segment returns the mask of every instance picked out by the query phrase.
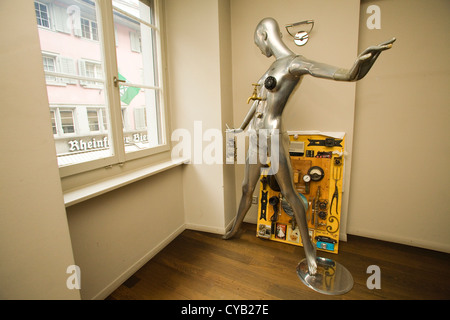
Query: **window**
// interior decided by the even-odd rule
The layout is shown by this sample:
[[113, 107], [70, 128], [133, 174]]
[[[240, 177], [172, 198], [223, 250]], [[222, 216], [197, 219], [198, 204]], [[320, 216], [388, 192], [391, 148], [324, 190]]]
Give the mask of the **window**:
[[67, 135], [74, 136], [72, 135], [76, 132], [75, 127], [75, 121], [74, 112], [72, 108], [69, 109], [65, 107], [52, 106], [50, 112], [52, 126], [53, 134], [61, 137]]
[[146, 111], [145, 107], [141, 107], [143, 108], [135, 108], [135, 113], [134, 117], [135, 121], [135, 127], [137, 130], [141, 129], [145, 129], [147, 126], [146, 115]]
[[73, 115], [73, 111], [71, 110], [61, 110], [60, 113], [61, 125], [63, 133], [67, 134], [68, 133], [74, 133], [75, 131], [74, 120]]
[[82, 37], [89, 39], [98, 41], [98, 30], [97, 23], [93, 21], [83, 18], [80, 19], [81, 25]]
[[54, 135], [57, 134], [56, 120], [55, 115], [55, 111], [51, 110], [50, 113], [51, 117], [52, 129]]
[[[78, 63], [80, 75], [88, 78], [97, 79], [103, 79], [103, 68], [100, 62], [83, 60], [79, 60]], [[96, 88], [103, 86], [103, 82], [89, 81], [80, 81], [81, 85], [88, 87], [98, 87]]]
[[87, 110], [87, 114], [89, 126], [90, 131], [98, 131], [100, 130], [98, 112], [97, 110]]
[[[121, 91], [120, 97], [123, 113], [122, 118], [124, 122], [123, 127], [123, 134], [126, 141], [133, 141], [137, 143], [125, 145], [125, 153], [130, 155], [143, 149], [148, 149], [165, 144], [164, 123], [162, 116], [163, 111], [161, 78], [160, 74], [159, 41], [158, 30], [155, 26], [156, 22], [155, 10], [146, 10], [146, 4], [142, 1], [128, 1], [126, 6], [124, 1], [113, 0], [114, 10], [114, 25], [118, 38], [129, 39], [119, 43], [128, 43], [130, 47], [122, 45], [116, 47], [117, 62]], [[151, 7], [153, 2], [147, 2]]]
[[129, 33], [130, 37], [130, 45], [131, 51], [140, 53], [141, 51], [141, 38], [139, 33], [133, 31]]
[[159, 19], [159, 0], [45, 0], [45, 3], [34, 1], [37, 22], [38, 30], [41, 44], [43, 68], [46, 76], [51, 122], [61, 176], [67, 176], [98, 168], [122, 163], [168, 150], [163, 87]]
[[102, 131], [106, 132], [108, 129], [107, 122], [107, 118], [106, 111], [99, 107], [100, 108], [87, 108], [86, 112], [89, 129], [91, 132]]
[[39, 2], [35, 2], [34, 5], [35, 5], [35, 9], [38, 27], [39, 26], [47, 28], [50, 28], [49, 16], [48, 11], [48, 6]]
[[46, 81], [48, 85], [59, 85], [76, 84], [77, 80], [70, 78], [62, 78], [54, 76], [55, 73], [64, 74], [76, 75], [75, 68], [75, 63], [73, 59], [66, 57], [59, 56], [55, 54], [43, 52], [42, 54], [43, 60], [44, 71], [46, 72]]
[[[56, 72], [56, 57], [43, 54], [43, 61], [44, 71], [46, 71], [48, 73], [52, 72]], [[47, 84], [52, 83], [52, 82], [55, 83], [57, 82], [57, 78], [54, 76], [52, 76], [46, 75], [46, 78]]]

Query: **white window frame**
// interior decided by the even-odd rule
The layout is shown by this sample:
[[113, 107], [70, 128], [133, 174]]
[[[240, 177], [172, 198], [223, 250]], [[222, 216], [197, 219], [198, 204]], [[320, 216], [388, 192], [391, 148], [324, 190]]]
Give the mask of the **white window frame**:
[[[87, 106], [86, 109], [86, 115], [88, 122], [89, 132], [96, 133], [107, 133], [108, 128], [107, 119], [107, 112], [105, 108], [105, 107], [100, 106], [100, 107]], [[93, 130], [90, 128], [89, 117], [89, 111], [95, 111], [97, 114], [97, 118], [99, 130]], [[106, 124], [105, 122], [106, 119]]]
[[[94, 41], [99, 41], [98, 26], [98, 22], [96, 22], [84, 17], [80, 17], [81, 33], [81, 37], [85, 39], [88, 39]], [[84, 34], [83, 24], [83, 20], [87, 21], [88, 23], [89, 33], [89, 37]], [[97, 39], [94, 38], [93, 25], [94, 24], [96, 24], [97, 25], [96, 32]]]
[[134, 108], [134, 126], [135, 130], [143, 130], [147, 129], [148, 124], [147, 117], [147, 111], [145, 107], [145, 106], [141, 107], [138, 107]]
[[46, 51], [42, 51], [42, 55], [43, 59], [53, 59], [54, 63], [55, 70], [52, 72], [44, 68], [44, 72], [46, 73], [46, 81], [47, 85], [65, 86], [68, 84], [77, 84], [77, 80], [72, 78], [64, 78], [51, 75], [56, 73], [59, 74], [65, 74], [71, 76], [77, 76], [75, 65], [75, 61], [71, 58], [62, 56], [58, 54]]
[[[76, 136], [78, 131], [77, 128], [78, 128], [76, 116], [76, 109], [75, 107], [67, 106], [50, 106], [50, 112], [54, 112], [54, 118], [56, 130], [56, 134], [54, 134], [54, 137], [58, 138], [65, 137], [63, 138]], [[73, 123], [74, 131], [73, 133], [65, 133], [63, 127], [61, 117], [61, 111], [64, 112], [64, 111], [68, 111], [72, 112], [72, 119]]]
[[[161, 31], [161, 17], [163, 16], [161, 0], [153, 0], [154, 4], [154, 19], [153, 24], [143, 21], [138, 18], [131, 16], [134, 19], [146, 25], [154, 30], [156, 47], [155, 52], [157, 59], [157, 70], [158, 86], [147, 86], [144, 88], [155, 90], [158, 96], [159, 114], [157, 120], [160, 124], [159, 132], [160, 144], [154, 147], [130, 153], [125, 152], [124, 134], [123, 130], [122, 115], [119, 87], [115, 81], [118, 74], [116, 51], [116, 45], [113, 10], [113, 5], [111, 0], [96, 0], [97, 17], [97, 21], [99, 32], [99, 40], [103, 44], [104, 80], [95, 80], [105, 84], [105, 97], [108, 97], [109, 110], [110, 114], [108, 125], [111, 135], [111, 141], [112, 155], [108, 157], [104, 158], [76, 164], [59, 168], [60, 174], [62, 178], [79, 174], [104, 167], [110, 167], [114, 165], [122, 165], [127, 162], [155, 155], [164, 152], [168, 152], [170, 149], [168, 113], [166, 103], [166, 83], [163, 72], [165, 63], [163, 52], [163, 47]], [[91, 80], [86, 77], [80, 75], [72, 77], [74, 79], [87, 81]], [[115, 10], [125, 15], [130, 15], [119, 8], [114, 7]], [[131, 83], [120, 83], [120, 85], [127, 86], [136, 86]], [[61, 76], [58, 73], [50, 73], [47, 75], [52, 75]]]
[[[52, 131], [54, 136], [57, 136], [58, 132], [58, 125], [56, 117], [57, 117], [56, 115], [57, 111], [53, 109], [50, 109], [51, 118], [52, 126]], [[54, 133], [53, 131], [54, 128]]]
[[129, 33], [130, 47], [131, 51], [135, 52], [140, 53], [142, 52], [141, 45], [141, 38], [139, 33], [135, 31], [130, 31]]
[[50, 15], [50, 6], [46, 3], [45, 3], [38, 1], [34, 1], [33, 6], [36, 2], [38, 4], [46, 7], [47, 15], [48, 26], [45, 26], [38, 24], [38, 28], [39, 27], [46, 29], [52, 30], [52, 23]]
[[[88, 78], [93, 80], [88, 81], [84, 80], [80, 80], [80, 85], [86, 88], [101, 89], [103, 88], [103, 75], [99, 75], [97, 69], [97, 68], [103, 71], [104, 69], [100, 61], [96, 61], [87, 59], [79, 59], [78, 62], [78, 68], [79, 74], [83, 77]], [[94, 76], [87, 75], [87, 69], [86, 64], [90, 65], [94, 65]]]
[[[53, 54], [45, 53], [43, 51], [42, 55], [44, 70], [44, 72], [48, 73], [51, 72], [58, 72], [57, 59], [57, 55]], [[62, 79], [54, 76], [48, 76], [47, 74], [46, 79], [46, 84], [49, 85], [64, 85], [61, 80]], [[54, 70], [52, 71], [47, 69], [44, 60], [49, 60], [53, 61]]]
[[[100, 118], [101, 116], [101, 114], [98, 109], [88, 108], [86, 110], [86, 115], [88, 122], [89, 132], [97, 133], [101, 131], [102, 126]], [[90, 117], [90, 112], [95, 112], [95, 117], [97, 129], [94, 129], [90, 126], [94, 125], [91, 123], [91, 119], [95, 118], [91, 116]]]

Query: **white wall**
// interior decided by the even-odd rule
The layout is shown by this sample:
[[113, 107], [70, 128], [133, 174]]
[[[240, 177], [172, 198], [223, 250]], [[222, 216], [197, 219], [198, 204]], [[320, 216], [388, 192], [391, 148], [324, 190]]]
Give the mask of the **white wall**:
[[68, 218], [75, 259], [82, 271], [81, 284], [81, 299], [104, 299], [123, 282], [127, 279], [166, 245], [185, 229], [184, 216], [181, 167], [179, 167], [142, 180], [92, 199], [67, 208]]
[[[220, 66], [221, 104], [222, 132], [224, 132], [227, 125], [232, 126], [234, 121], [232, 77], [232, 45], [231, 22], [231, 5], [230, 0], [219, 0], [219, 18], [220, 60]], [[224, 217], [225, 229], [232, 222], [236, 214], [235, 165], [223, 165], [224, 189]], [[226, 143], [224, 140], [223, 144], [225, 147]]]
[[[224, 219], [226, 211], [230, 212], [227, 216], [233, 215], [234, 207], [228, 205], [232, 201], [234, 205], [234, 169], [222, 164], [207, 164], [201, 159], [196, 165], [194, 154], [197, 148], [202, 152], [210, 142], [201, 140], [204, 132], [209, 129], [218, 129], [224, 132], [224, 123], [233, 116], [229, 108], [231, 93], [230, 57], [229, 48], [221, 46], [221, 41], [226, 41], [229, 33], [229, 8], [228, 1], [218, 0], [167, 0], [166, 5], [167, 46], [168, 70], [173, 130], [186, 129], [191, 134], [192, 142], [192, 163], [185, 166], [183, 174], [186, 223], [188, 228], [219, 233], [224, 233], [228, 221]], [[201, 122], [200, 140], [196, 138], [194, 130], [195, 122]], [[224, 33], [219, 33], [220, 27]]]
[[[348, 233], [438, 250], [450, 252], [450, 212], [447, 201], [450, 188], [450, 171], [448, 167], [450, 152], [448, 125], [450, 118], [450, 96], [449, 92], [450, 74], [450, 47], [448, 41], [450, 2], [445, 0], [400, 0], [394, 1], [381, 0], [375, 1], [362, 1], [359, 49], [385, 41], [394, 36], [398, 39], [391, 50], [383, 54], [366, 79], [357, 84], [352, 183]], [[366, 26], [366, 8], [373, 3], [381, 8], [381, 30], [369, 30]]]
[[0, 299], [80, 299], [79, 290], [69, 290], [66, 285], [66, 281], [69, 276], [66, 272], [68, 266], [74, 263], [62, 193], [51, 126], [34, 9], [32, 1], [1, 1], [0, 6], [0, 27], [2, 31], [0, 53], [2, 76], [0, 81], [2, 89], [0, 104], [2, 112], [0, 119], [1, 152], [0, 163], [1, 172], [0, 179]]

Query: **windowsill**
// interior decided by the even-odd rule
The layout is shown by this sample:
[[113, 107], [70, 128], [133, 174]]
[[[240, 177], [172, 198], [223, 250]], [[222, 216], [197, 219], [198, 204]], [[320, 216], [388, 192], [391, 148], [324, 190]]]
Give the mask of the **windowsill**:
[[140, 180], [181, 165], [188, 162], [190, 160], [182, 158], [175, 160], [170, 160], [165, 162], [159, 163], [140, 169], [114, 177], [110, 179], [91, 184], [83, 187], [68, 191], [64, 193], [64, 202], [66, 207], [68, 207], [114, 190]]

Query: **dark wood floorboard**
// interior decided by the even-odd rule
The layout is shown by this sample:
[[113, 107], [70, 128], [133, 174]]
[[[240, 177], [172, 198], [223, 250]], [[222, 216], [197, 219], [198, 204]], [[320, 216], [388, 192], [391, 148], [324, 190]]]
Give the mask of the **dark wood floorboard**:
[[[186, 230], [125, 282], [106, 299], [111, 300], [277, 300], [340, 299], [349, 300], [360, 299], [381, 300], [450, 299], [450, 277], [447, 271], [450, 264], [450, 255], [433, 251], [354, 236], [348, 236], [348, 242], [341, 242], [338, 255], [317, 252], [321, 256], [333, 259], [345, 266], [352, 274], [354, 281], [354, 287], [348, 294], [337, 296], [329, 296], [318, 293], [308, 288], [301, 282], [296, 273], [296, 267], [299, 261], [304, 258], [303, 248], [282, 243], [260, 239], [255, 236], [256, 225], [244, 223], [237, 236], [231, 240], [223, 241], [220, 235]], [[369, 276], [366, 269], [371, 265], [378, 265], [381, 271], [381, 289], [368, 289], [366, 283]]]

